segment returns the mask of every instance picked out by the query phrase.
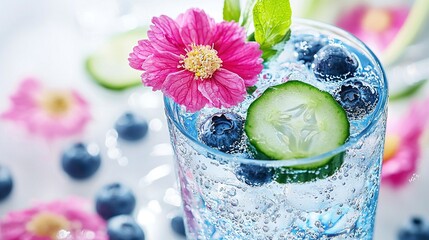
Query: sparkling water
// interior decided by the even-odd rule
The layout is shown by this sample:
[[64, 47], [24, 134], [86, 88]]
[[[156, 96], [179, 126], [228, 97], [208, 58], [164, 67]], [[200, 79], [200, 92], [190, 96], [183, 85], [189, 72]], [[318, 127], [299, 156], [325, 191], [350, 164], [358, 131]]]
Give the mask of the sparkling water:
[[[170, 129], [171, 139], [175, 152], [177, 174], [181, 189], [188, 239], [372, 239], [380, 178], [380, 173], [386, 121], [386, 107], [387, 89], [383, 72], [377, 60], [366, 47], [349, 35], [334, 28], [310, 22], [300, 22], [292, 27], [292, 38], [284, 44], [278, 46], [279, 54], [269, 61], [260, 75], [256, 90], [247, 96], [245, 101], [238, 106], [230, 109], [212, 109], [208, 108], [196, 113], [189, 113], [169, 99], [165, 99], [167, 115]], [[296, 165], [300, 161], [269, 161], [253, 160], [254, 156], [245, 137], [233, 153], [227, 154], [214, 150], [201, 143], [199, 139], [201, 124], [216, 113], [235, 112], [245, 119], [248, 106], [269, 87], [291, 80], [298, 80], [306, 82], [337, 97], [339, 85], [357, 78], [377, 96], [374, 106], [368, 105], [366, 109], [349, 114], [350, 128], [350, 136], [345, 145], [329, 153], [323, 157], [343, 156], [341, 167], [328, 177], [315, 178], [313, 181], [280, 183], [273, 178], [261, 184], [253, 184], [243, 179], [242, 172], [249, 166], [263, 176], [283, 167]], [[326, 43], [343, 46], [358, 60], [359, 67], [353, 76], [345, 76], [346, 80], [321, 81], [316, 79], [312, 64], [297, 60], [296, 41], [309, 36], [319, 38]], [[304, 44], [298, 47], [306, 48]]]

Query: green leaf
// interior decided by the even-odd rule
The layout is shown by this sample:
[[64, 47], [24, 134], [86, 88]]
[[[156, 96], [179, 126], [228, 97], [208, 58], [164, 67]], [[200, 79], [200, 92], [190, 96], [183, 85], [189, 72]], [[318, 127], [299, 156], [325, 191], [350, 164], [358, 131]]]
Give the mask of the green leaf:
[[276, 53], [276, 50], [272, 48], [277, 44], [283, 41], [287, 36], [291, 23], [292, 12], [289, 0], [257, 0], [257, 1], [253, 9], [253, 18], [255, 29], [255, 40], [260, 44], [261, 48], [264, 52], [263, 57], [265, 61], [270, 57]]
[[415, 94], [424, 86], [427, 81], [427, 79], [419, 81], [418, 82], [409, 86], [401, 91], [395, 93], [390, 95], [389, 100], [394, 101], [401, 100], [409, 97]]
[[252, 95], [257, 89], [257, 87], [255, 86], [249, 86], [251, 87], [247, 87], [246, 90], [249, 95]]
[[240, 0], [226, 0], [224, 1], [223, 14], [223, 19], [227, 21], [234, 21], [238, 23], [240, 18], [241, 11], [240, 6]]
[[247, 30], [251, 24], [252, 24], [253, 20], [252, 10], [256, 2], [256, 0], [247, 0], [246, 3], [243, 14], [242, 13], [243, 19], [242, 17], [242, 22], [241, 26], [245, 27]]

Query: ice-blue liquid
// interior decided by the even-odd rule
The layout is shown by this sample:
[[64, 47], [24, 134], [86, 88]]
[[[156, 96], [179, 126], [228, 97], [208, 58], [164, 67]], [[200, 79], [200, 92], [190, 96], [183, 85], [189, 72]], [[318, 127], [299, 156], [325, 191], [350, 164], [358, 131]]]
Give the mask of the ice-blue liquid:
[[[224, 111], [233, 111], [245, 117], [248, 105], [269, 86], [278, 84], [288, 80], [299, 80], [304, 81], [332, 94], [342, 82], [322, 82], [315, 79], [311, 66], [296, 61], [296, 55], [291, 44], [300, 35], [294, 35], [278, 56], [266, 65], [266, 69], [260, 75], [256, 91], [239, 106], [231, 109], [206, 109], [197, 113], [187, 113], [180, 107], [166, 100], [166, 104], [173, 107], [167, 110], [178, 172], [185, 212], [188, 239], [342, 239], [372, 239], [379, 184], [379, 180], [384, 139], [386, 108], [378, 107], [372, 112], [355, 120], [350, 119], [351, 127], [351, 136], [349, 141], [357, 142], [346, 150], [343, 164], [332, 176], [305, 183], [291, 183], [281, 184], [275, 181], [258, 186], [250, 186], [239, 179], [236, 174], [240, 164], [234, 160], [234, 155], [226, 156], [215, 152], [189, 139], [197, 141], [201, 123], [213, 114]], [[327, 39], [332, 44], [342, 44], [359, 60], [359, 67], [354, 76], [374, 88], [379, 94], [378, 104], [383, 104], [386, 92], [383, 77], [372, 61], [358, 50], [336, 39]], [[242, 152], [238, 156], [251, 156], [243, 139]], [[361, 137], [361, 133], [370, 123], [374, 123], [373, 127]], [[181, 125], [180, 131], [174, 123]]]

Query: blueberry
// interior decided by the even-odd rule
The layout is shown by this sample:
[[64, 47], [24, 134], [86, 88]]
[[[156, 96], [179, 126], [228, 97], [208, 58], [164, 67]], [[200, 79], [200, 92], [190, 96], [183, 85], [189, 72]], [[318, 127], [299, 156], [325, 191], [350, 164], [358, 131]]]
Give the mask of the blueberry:
[[345, 82], [338, 88], [334, 91], [334, 95], [336, 99], [345, 110], [349, 118], [354, 119], [358, 119], [367, 114], [373, 111], [375, 107], [378, 102], [378, 92], [374, 88], [367, 84], [357, 79], [352, 79]]
[[234, 113], [221, 113], [215, 115], [208, 119], [202, 126], [200, 138], [202, 142], [211, 147], [217, 149], [221, 151], [230, 153], [237, 150], [243, 136], [243, 119], [238, 115]]
[[137, 222], [129, 215], [118, 215], [108, 220], [107, 227], [107, 232], [110, 240], [144, 240], [145, 236], [144, 232]]
[[250, 164], [244, 164], [242, 163], [236, 170], [236, 177], [241, 181], [251, 186], [260, 186], [269, 182], [271, 182], [275, 173], [274, 168]]
[[295, 51], [297, 54], [297, 58], [299, 61], [303, 61], [305, 63], [309, 63], [313, 62], [314, 58], [314, 55], [323, 47], [327, 44], [327, 41], [316, 37], [312, 35], [307, 35], [302, 38], [294, 42], [294, 47]]
[[12, 175], [9, 169], [5, 166], [0, 165], [0, 201], [1, 201], [7, 198], [11, 192], [13, 188], [13, 180]]
[[185, 226], [184, 224], [184, 220], [182, 216], [175, 216], [175, 217], [171, 219], [171, 226], [174, 232], [175, 232], [183, 236], [186, 236]]
[[118, 118], [115, 124], [115, 129], [118, 133], [118, 137], [125, 140], [130, 141], [136, 141], [141, 139], [147, 134], [148, 130], [148, 125], [146, 120], [142, 118], [137, 115], [130, 112], [127, 112]]
[[352, 76], [358, 67], [358, 63], [355, 57], [348, 51], [344, 47], [337, 45], [326, 45], [317, 52], [314, 59], [313, 66], [313, 70], [315, 75], [319, 81], [334, 81], [338, 80], [345, 79]]
[[398, 240], [429, 240], [429, 226], [422, 218], [418, 217], [413, 217], [408, 225], [399, 230], [398, 236]]
[[108, 219], [115, 216], [123, 214], [128, 214], [132, 213], [134, 209], [136, 204], [136, 200], [134, 195], [131, 189], [127, 187], [120, 183], [111, 183], [101, 188], [98, 192], [96, 196], [96, 210], [99, 215], [105, 219]]
[[88, 178], [92, 176], [99, 168], [101, 164], [101, 159], [100, 155], [98, 151], [89, 151], [86, 145], [82, 143], [76, 143], [69, 148], [64, 151], [62, 155], [61, 162], [63, 170], [72, 178], [80, 180]]

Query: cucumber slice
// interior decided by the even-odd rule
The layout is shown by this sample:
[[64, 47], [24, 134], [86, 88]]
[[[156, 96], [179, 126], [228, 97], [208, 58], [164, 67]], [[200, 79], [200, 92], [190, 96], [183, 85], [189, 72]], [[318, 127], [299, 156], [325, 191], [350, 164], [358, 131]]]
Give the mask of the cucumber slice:
[[112, 90], [123, 90], [141, 84], [140, 73], [131, 68], [128, 63], [128, 56], [132, 49], [137, 43], [139, 40], [147, 37], [146, 33], [146, 29], [137, 29], [113, 37], [107, 42], [101, 46], [87, 58], [85, 65], [87, 71], [93, 80], [102, 86]]
[[[345, 111], [330, 94], [304, 82], [296, 81], [289, 81], [282, 84], [268, 88], [264, 93], [249, 106], [245, 126], [245, 130], [250, 142], [256, 150], [271, 159], [276, 160], [299, 159], [318, 155], [334, 149], [344, 144], [349, 136], [350, 125]], [[342, 163], [342, 157], [337, 156], [318, 161], [310, 164], [305, 164], [281, 169], [277, 181], [282, 182], [296, 181], [303, 182], [331, 175]], [[296, 176], [285, 176], [292, 173]]]

